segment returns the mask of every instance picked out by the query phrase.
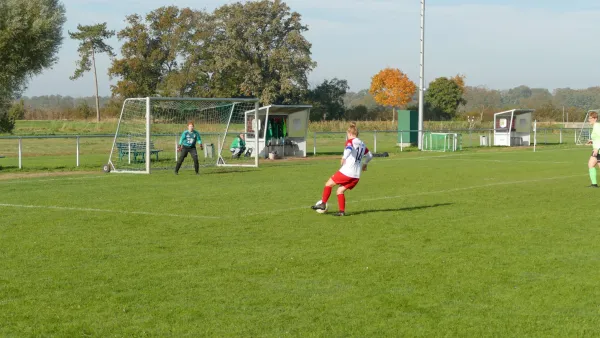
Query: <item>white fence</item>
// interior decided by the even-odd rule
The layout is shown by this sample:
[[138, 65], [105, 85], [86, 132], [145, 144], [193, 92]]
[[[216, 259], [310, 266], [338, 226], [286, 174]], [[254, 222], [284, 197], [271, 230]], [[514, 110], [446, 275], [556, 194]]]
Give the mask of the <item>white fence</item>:
[[[40, 135], [38, 136], [0, 136], [0, 167], [9, 168], [53, 169], [88, 168], [96, 170], [108, 161], [114, 135]], [[417, 150], [416, 145], [408, 145], [410, 140], [404, 140], [405, 135], [412, 133], [418, 134], [417, 130], [398, 131], [392, 130], [361, 131], [359, 136], [373, 152], [384, 152], [393, 153]], [[309, 150], [311, 136], [313, 145], [312, 156], [340, 154], [343, 150], [346, 139], [346, 132], [313, 132], [309, 137]], [[575, 144], [577, 133], [581, 130], [576, 128], [537, 128], [537, 145], [544, 145]], [[467, 130], [436, 130], [434, 132], [459, 133], [462, 137], [462, 149], [474, 148], [493, 145], [493, 129], [469, 129]], [[176, 140], [179, 135], [165, 135], [165, 151], [171, 156], [176, 156], [175, 145]], [[429, 132], [434, 130], [423, 130]]]

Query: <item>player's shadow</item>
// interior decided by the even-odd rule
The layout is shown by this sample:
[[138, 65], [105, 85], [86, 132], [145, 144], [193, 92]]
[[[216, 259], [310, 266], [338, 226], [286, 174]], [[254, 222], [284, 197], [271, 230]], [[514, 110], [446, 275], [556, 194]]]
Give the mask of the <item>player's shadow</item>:
[[356, 215], [372, 213], [379, 212], [391, 212], [408, 211], [412, 211], [424, 209], [433, 208], [451, 205], [455, 203], [435, 203], [437, 204], [428, 205], [424, 205], [408, 207], [396, 208], [376, 209], [366, 210], [349, 213], [349, 215]]

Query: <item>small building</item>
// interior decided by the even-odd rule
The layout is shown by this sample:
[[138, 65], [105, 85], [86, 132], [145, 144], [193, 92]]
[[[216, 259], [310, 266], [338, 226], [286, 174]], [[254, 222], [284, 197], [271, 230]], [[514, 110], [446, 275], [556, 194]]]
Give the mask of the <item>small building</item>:
[[259, 108], [258, 115], [258, 123], [255, 119], [255, 110], [250, 110], [245, 112], [245, 119], [246, 143], [249, 145], [256, 144], [256, 137], [258, 136], [259, 152], [259, 156], [266, 158], [299, 157], [307, 157], [307, 145], [308, 127], [311, 105], [267, 105]]
[[531, 109], [514, 109], [497, 113], [494, 114], [494, 146], [529, 146], [531, 143], [531, 138], [530, 134], [532, 129], [532, 113], [535, 111]]

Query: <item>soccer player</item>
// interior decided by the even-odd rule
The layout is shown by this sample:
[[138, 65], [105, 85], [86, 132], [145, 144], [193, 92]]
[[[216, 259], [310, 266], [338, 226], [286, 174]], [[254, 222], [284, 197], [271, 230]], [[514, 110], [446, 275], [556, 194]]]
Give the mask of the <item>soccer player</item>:
[[187, 126], [187, 130], [185, 130], [182, 134], [178, 144], [179, 144], [178, 149], [180, 152], [180, 156], [177, 162], [175, 170], [176, 176], [184, 160], [189, 152], [193, 158], [195, 171], [197, 176], [199, 173], [199, 167], [198, 156], [196, 148], [197, 143], [202, 151], [203, 147], [201, 137], [198, 131], [194, 129], [194, 123], [190, 121]]
[[244, 134], [239, 134], [234, 140], [231, 145], [230, 147], [230, 151], [231, 151], [233, 157], [235, 157], [239, 158], [246, 148], [246, 146], [244, 138]]
[[358, 131], [355, 123], [351, 123], [347, 131], [347, 139], [341, 162], [341, 167], [326, 183], [323, 192], [321, 202], [313, 206], [312, 209], [325, 210], [327, 202], [334, 186], [339, 185], [337, 191], [337, 195], [339, 210], [336, 216], [345, 216], [345, 191], [353, 189], [359, 182], [361, 171], [366, 171], [368, 162], [372, 159], [373, 155], [369, 151], [365, 144], [358, 138]]
[[588, 121], [593, 127], [590, 139], [587, 144], [593, 144], [593, 151], [590, 158], [588, 162], [589, 172], [590, 178], [592, 184], [588, 187], [594, 188], [598, 188], [597, 179], [597, 172], [596, 167], [600, 159], [599, 155], [600, 145], [600, 123], [598, 123], [598, 112], [591, 112], [588, 117]]

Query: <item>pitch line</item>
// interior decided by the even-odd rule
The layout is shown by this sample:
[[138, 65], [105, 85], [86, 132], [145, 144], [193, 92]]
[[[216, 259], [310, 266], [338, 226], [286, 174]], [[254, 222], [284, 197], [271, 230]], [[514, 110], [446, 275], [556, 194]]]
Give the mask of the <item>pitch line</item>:
[[[499, 182], [467, 187], [433, 191], [429, 191], [417, 193], [389, 196], [385, 196], [348, 201], [346, 204], [352, 204], [373, 201], [393, 199], [427, 195], [440, 194], [484, 188], [506, 185], [528, 183], [533, 183], [551, 180], [565, 179], [577, 177], [588, 176], [586, 175], [579, 174], [577, 175], [561, 176], [537, 179], [505, 182]], [[244, 214], [241, 217], [253, 216], [300, 210], [309, 208], [311, 206], [293, 207], [292, 208], [273, 210], [262, 212]]]
[[159, 216], [164, 217], [188, 218], [199, 219], [222, 219], [222, 217], [214, 216], [193, 215], [187, 214], [176, 214], [162, 213], [139, 211], [126, 211], [105, 209], [87, 208], [66, 207], [56, 206], [28, 205], [14, 204], [0, 203], [0, 207], [15, 208], [47, 209], [48, 210], [72, 211], [87, 212], [110, 213], [129, 215]]
[[10, 184], [33, 183], [42, 182], [59, 181], [80, 180], [95, 179], [100, 178], [109, 177], [109, 175], [98, 175], [100, 176], [96, 176], [74, 177], [61, 178], [47, 179], [42, 179], [40, 180], [23, 178], [13, 179], [15, 180], [0, 181], [0, 184]]

